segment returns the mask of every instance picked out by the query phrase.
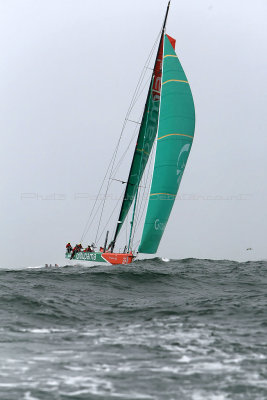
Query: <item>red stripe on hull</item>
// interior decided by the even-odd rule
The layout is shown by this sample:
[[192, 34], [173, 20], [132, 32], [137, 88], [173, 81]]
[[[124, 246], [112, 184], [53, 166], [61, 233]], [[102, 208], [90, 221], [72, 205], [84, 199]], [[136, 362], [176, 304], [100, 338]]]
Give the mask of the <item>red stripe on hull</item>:
[[134, 255], [131, 253], [102, 253], [102, 258], [103, 258], [107, 261], [113, 265], [124, 264], [131, 264], [134, 259]]

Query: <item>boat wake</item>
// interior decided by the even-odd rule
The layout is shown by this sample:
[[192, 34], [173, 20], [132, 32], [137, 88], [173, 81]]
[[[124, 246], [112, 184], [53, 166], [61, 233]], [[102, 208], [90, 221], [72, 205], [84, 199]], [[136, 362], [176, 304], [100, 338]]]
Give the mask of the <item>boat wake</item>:
[[163, 257], [161, 258], [163, 262], [168, 262], [171, 260], [169, 258]]

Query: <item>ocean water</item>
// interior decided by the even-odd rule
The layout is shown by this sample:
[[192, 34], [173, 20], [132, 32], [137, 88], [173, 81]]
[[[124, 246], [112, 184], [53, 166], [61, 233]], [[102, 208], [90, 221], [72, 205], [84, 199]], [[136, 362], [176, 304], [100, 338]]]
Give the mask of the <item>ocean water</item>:
[[241, 263], [225, 261], [189, 259], [164, 262], [159, 259], [137, 261], [130, 266], [100, 267], [65, 266], [60, 268], [10, 269], [0, 269], [0, 399], [8, 400], [101, 399], [215, 400], [234, 399], [267, 400], [267, 261]]

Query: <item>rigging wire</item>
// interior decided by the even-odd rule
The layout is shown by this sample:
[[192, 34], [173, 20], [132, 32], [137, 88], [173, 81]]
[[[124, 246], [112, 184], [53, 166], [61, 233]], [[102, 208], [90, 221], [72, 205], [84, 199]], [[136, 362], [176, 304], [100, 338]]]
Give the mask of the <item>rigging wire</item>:
[[[130, 141], [126, 149], [119, 160], [114, 170], [114, 175], [112, 176], [115, 176], [120, 166], [128, 151], [133, 141], [136, 137], [138, 133], [137, 134], [138, 127], [136, 126], [134, 130], [134, 132]], [[110, 178], [113, 179], [115, 178]]]
[[[144, 188], [140, 202], [139, 201], [140, 206], [138, 210], [136, 219], [134, 229], [133, 237], [135, 237], [136, 232], [141, 220], [142, 220], [147, 204], [147, 202], [149, 195], [149, 191], [151, 186], [153, 175], [152, 173], [151, 175], [152, 167], [152, 162], [154, 158], [155, 145], [155, 141], [154, 141], [151, 153], [148, 167], [146, 177], [143, 178], [144, 182]], [[147, 185], [149, 178], [150, 176], [150, 180], [149, 185]]]
[[96, 243], [99, 238], [99, 241], [105, 231], [110, 221], [110, 220], [114, 214], [115, 211], [119, 203], [123, 196], [123, 191], [121, 195], [118, 199], [113, 209], [112, 213], [111, 213], [109, 218], [106, 224], [102, 230], [100, 235], [97, 238]]
[[[139, 94], [139, 90], [144, 78], [147, 69], [155, 49], [157, 43], [161, 34], [161, 31], [157, 36], [157, 37], [154, 43], [147, 59], [143, 68], [133, 95], [131, 102], [126, 114], [120, 134], [119, 138], [116, 145], [115, 149], [110, 161], [107, 169], [96, 198], [88, 218], [83, 232], [81, 237], [80, 242], [82, 242], [87, 234], [94, 219], [94, 217], [92, 221], [91, 219], [94, 211], [102, 189], [106, 180], [109, 171], [110, 171], [109, 178], [107, 184], [107, 188], [105, 192], [102, 209], [98, 226], [97, 233], [98, 234], [99, 229], [101, 222], [107, 193], [111, 183], [110, 180], [113, 170], [115, 161], [118, 151], [122, 136], [130, 114], [133, 108], [141, 94], [144, 89], [144, 87]], [[99, 206], [98, 208], [97, 212], [99, 210]]]
[[92, 224], [91, 217], [92, 215], [99, 197], [103, 186], [111, 164], [112, 159], [111, 159], [107, 169], [106, 173], [102, 182], [96, 198], [93, 206], [90, 213], [84, 229], [83, 233], [81, 237], [80, 242], [82, 242], [84, 238], [88, 231], [89, 227], [89, 222], [91, 222]]
[[[112, 160], [111, 160], [109, 164], [109, 166], [106, 172], [105, 176], [103, 180], [97, 196], [94, 204], [88, 219], [81, 241], [82, 241], [87, 234], [90, 228], [89, 223], [92, 224], [97, 214], [100, 209], [103, 198], [101, 201], [100, 199], [100, 204], [99, 204], [94, 216], [93, 219], [90, 219], [95, 208], [97, 202], [99, 198], [101, 190], [104, 184], [104, 182], [108, 173], [110, 165]], [[138, 127], [136, 127], [133, 135], [130, 142], [127, 147], [125, 151], [117, 164], [115, 171], [114, 169], [114, 175], [112, 176], [115, 176], [116, 172], [124, 158], [132, 143], [137, 134], [136, 132], [137, 128]], [[115, 180], [117, 179], [111, 178], [109, 179], [113, 180]]]

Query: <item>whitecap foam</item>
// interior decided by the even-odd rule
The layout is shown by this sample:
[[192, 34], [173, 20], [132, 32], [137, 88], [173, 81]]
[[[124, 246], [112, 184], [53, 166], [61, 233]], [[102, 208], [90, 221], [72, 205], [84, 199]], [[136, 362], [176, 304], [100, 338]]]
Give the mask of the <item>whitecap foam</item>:
[[79, 389], [81, 390], [72, 391], [65, 393], [67, 392], [60, 392], [60, 394], [68, 397], [73, 396], [77, 396], [85, 394], [86, 396], [86, 394], [90, 394], [91, 393], [90, 389]]
[[205, 392], [199, 392], [197, 391], [189, 395], [192, 396], [192, 400], [225, 400], [229, 398], [228, 395], [224, 394], [209, 394]]
[[24, 329], [19, 329], [20, 332], [30, 333], [39, 334], [59, 333], [70, 333], [77, 332], [76, 330], [72, 329], [51, 328], [26, 328]]
[[31, 392], [26, 392], [24, 396], [23, 400], [39, 400], [39, 398], [35, 397], [34, 398], [31, 394]]
[[193, 360], [192, 359], [192, 358], [189, 357], [185, 355], [184, 355], [177, 361], [184, 363], [188, 363]]
[[74, 350], [55, 350], [53, 351], [52, 352], [52, 353], [57, 354], [70, 354], [74, 353]]
[[84, 369], [85, 368], [74, 366], [70, 366], [66, 365], [65, 368], [72, 371], [83, 371]]
[[[76, 388], [78, 388], [75, 390], [87, 390], [88, 392], [89, 393], [99, 395], [103, 395], [107, 393], [108, 392], [110, 393], [113, 389], [113, 384], [109, 381], [106, 379], [102, 379], [92, 376], [63, 376], [59, 376], [59, 378], [63, 381], [65, 385], [69, 386], [71, 391], [71, 387]], [[69, 390], [66, 394], [62, 392], [59, 394], [70, 395], [70, 391]]]
[[57, 360], [55, 357], [49, 357], [41, 356], [37, 356], [33, 358], [33, 360], [38, 361], [47, 361], [51, 362], [51, 361], [53, 362]]
[[4, 387], [9, 388], [15, 387], [18, 385], [15, 383], [0, 383], [0, 387], [6, 388]]

